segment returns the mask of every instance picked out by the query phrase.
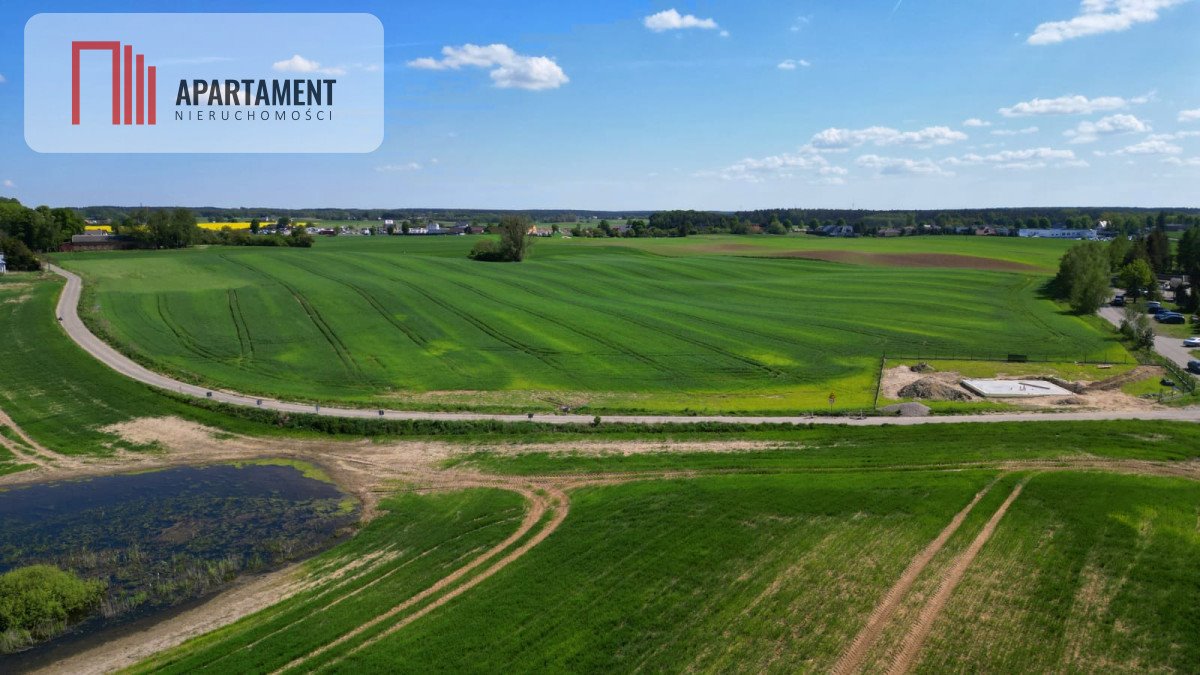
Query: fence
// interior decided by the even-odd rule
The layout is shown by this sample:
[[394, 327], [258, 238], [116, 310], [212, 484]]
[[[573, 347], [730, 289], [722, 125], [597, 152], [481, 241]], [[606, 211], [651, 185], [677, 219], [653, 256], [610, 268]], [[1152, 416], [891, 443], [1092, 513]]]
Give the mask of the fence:
[[1159, 360], [1169, 374], [1171, 379], [1176, 385], [1176, 389], [1182, 391], [1184, 395], [1195, 393], [1197, 386], [1197, 382], [1194, 376], [1167, 359], [1164, 358]]
[[907, 361], [970, 361], [1024, 363], [1070, 363], [1093, 364], [1128, 364], [1137, 362], [1131, 361], [1128, 354], [1122, 354], [1119, 359], [1107, 358], [1108, 354], [1069, 354], [1055, 355], [1043, 354], [1037, 355], [1004, 353], [964, 355], [949, 353], [919, 352], [915, 354], [885, 354], [884, 359]]

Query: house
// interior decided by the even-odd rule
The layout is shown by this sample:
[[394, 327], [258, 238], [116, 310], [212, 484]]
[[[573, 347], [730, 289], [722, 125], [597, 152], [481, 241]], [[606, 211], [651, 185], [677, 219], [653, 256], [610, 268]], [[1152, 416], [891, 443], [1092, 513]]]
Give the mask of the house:
[[977, 236], [997, 236], [997, 232], [995, 228], [984, 226], [986, 227], [976, 228], [974, 234]]
[[835, 237], [856, 237], [852, 226], [846, 225], [827, 225], [819, 228], [818, 232], [826, 236]]
[[892, 227], [888, 227], [890, 228], [885, 228], [878, 231], [878, 236], [883, 237], [897, 237], [902, 235], [902, 230]]
[[1096, 240], [1097, 236], [1096, 230], [1092, 229], [1067, 229], [1063, 228], [1045, 229], [1023, 228], [1018, 231], [1019, 237], [1028, 238], [1050, 238], [1063, 239]]
[[59, 250], [63, 252], [84, 251], [124, 250], [137, 248], [137, 242], [131, 237], [120, 235], [111, 235], [105, 232], [92, 233], [73, 235], [70, 242], [66, 242], [61, 245]]

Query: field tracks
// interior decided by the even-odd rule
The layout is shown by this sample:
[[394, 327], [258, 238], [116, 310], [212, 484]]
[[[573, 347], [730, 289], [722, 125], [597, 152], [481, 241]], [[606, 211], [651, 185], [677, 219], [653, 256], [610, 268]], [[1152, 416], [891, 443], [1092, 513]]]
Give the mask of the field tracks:
[[959, 528], [973, 509], [994, 486], [998, 478], [980, 490], [968, 504], [952, 518], [950, 522], [909, 564], [899, 578], [872, 612], [866, 624], [860, 631], [832, 669], [833, 674], [842, 675], [857, 672], [862, 665], [868, 652], [878, 639], [905, 597], [924, 570]]
[[[565, 519], [569, 511], [569, 499], [565, 493], [557, 488], [542, 486], [497, 485], [493, 482], [484, 482], [478, 486], [505, 489], [517, 492], [525, 498], [529, 507], [519, 527], [507, 538], [420, 592], [338, 638], [294, 660], [274, 672], [307, 672], [338, 661], [401, 629], [476, 586], [519, 558], [545, 540]], [[348, 650], [323, 662], [309, 663], [327, 652], [363, 636], [370, 631], [374, 633]], [[475, 571], [506, 551], [506, 555], [472, 576]], [[401, 617], [391, 625], [378, 631], [372, 630], [397, 617]], [[454, 487], [468, 487], [457, 483]]]
[[904, 638], [902, 651], [893, 662], [888, 670], [890, 675], [898, 675], [909, 672], [916, 661], [922, 647], [940, 613], [947, 603], [950, 597], [983, 546], [990, 538], [1001, 520], [1023, 489], [1026, 481], [1018, 483], [971, 543], [954, 561], [950, 567], [943, 575], [936, 592], [921, 610], [915, 621]]

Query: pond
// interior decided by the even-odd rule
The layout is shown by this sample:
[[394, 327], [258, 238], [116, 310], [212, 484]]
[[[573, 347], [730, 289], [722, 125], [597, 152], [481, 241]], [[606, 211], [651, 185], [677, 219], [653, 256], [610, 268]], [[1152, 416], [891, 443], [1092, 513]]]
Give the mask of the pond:
[[296, 462], [264, 462], [175, 468], [151, 472], [48, 483], [0, 491], [0, 573], [33, 564], [51, 564], [85, 579], [100, 579], [108, 585], [99, 609], [92, 616], [53, 639], [16, 654], [0, 654], [0, 671], [22, 670], [49, 663], [133, 624], [153, 621], [220, 589], [241, 574], [266, 571], [314, 554], [346, 536], [358, 517], [358, 503], [339, 490], [319, 469]]

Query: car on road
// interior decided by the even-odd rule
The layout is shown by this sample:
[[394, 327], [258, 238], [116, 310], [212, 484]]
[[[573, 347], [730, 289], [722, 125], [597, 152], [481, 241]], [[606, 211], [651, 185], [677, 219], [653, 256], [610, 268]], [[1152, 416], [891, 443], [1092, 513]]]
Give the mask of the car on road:
[[1183, 341], [1183, 346], [1187, 348], [1200, 348], [1200, 337], [1191, 337], [1193, 338], [1188, 338]]
[[1115, 307], [1121, 307], [1125, 305], [1125, 295], [1118, 295], [1111, 300], [1111, 305]]
[[1200, 360], [1191, 360], [1187, 366], [1187, 370], [1192, 373], [1200, 374]]

